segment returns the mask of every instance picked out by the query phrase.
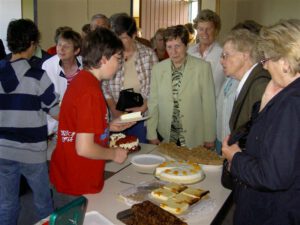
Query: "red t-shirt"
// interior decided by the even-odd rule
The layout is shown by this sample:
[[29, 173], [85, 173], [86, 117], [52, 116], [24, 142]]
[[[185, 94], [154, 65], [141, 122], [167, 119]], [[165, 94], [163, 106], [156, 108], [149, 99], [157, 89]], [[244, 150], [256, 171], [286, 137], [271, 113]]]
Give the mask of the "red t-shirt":
[[58, 192], [73, 195], [79, 195], [91, 193], [96, 193], [102, 190], [104, 181], [104, 172], [105, 160], [94, 160], [79, 156], [75, 150], [76, 133], [95, 133], [95, 142], [107, 148], [109, 137], [109, 131], [107, 126], [108, 114], [106, 104], [101, 90], [99, 81], [89, 72], [82, 69], [70, 84], [64, 96], [61, 107], [59, 118], [59, 124], [57, 144], [50, 163], [50, 180]]
[[47, 48], [47, 53], [51, 55], [56, 55], [57, 53], [56, 49], [56, 45], [54, 46], [53, 46], [48, 49]]

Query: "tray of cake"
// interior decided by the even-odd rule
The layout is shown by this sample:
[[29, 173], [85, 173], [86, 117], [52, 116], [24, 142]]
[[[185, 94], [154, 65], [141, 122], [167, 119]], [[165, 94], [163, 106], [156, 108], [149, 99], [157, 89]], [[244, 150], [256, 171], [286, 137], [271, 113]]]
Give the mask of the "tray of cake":
[[208, 190], [203, 190], [199, 188], [194, 188], [187, 185], [180, 184], [167, 182], [165, 181], [154, 180], [147, 182], [143, 182], [126, 189], [119, 193], [120, 198], [129, 206], [132, 207], [135, 205], [140, 204], [146, 201], [149, 201], [163, 210], [168, 212], [175, 216], [184, 221], [188, 220], [197, 215], [198, 216], [204, 215], [214, 210], [215, 204], [215, 200], [210, 197]]
[[190, 148], [179, 146], [178, 146], [174, 143], [161, 143], [157, 148], [157, 150], [161, 155], [170, 160], [183, 161], [200, 164], [204, 170], [218, 170], [218, 171], [222, 169], [223, 161], [224, 159], [215, 152], [215, 151], [207, 149], [201, 146]]

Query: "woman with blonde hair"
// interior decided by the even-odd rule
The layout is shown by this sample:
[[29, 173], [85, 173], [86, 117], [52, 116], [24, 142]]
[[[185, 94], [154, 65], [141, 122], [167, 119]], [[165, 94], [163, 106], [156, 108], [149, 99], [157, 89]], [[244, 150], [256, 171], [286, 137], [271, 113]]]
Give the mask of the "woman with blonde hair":
[[229, 169], [237, 184], [234, 191], [234, 197], [237, 205], [234, 217], [234, 224], [252, 225], [255, 224], [268, 224], [272, 225], [277, 224], [300, 224], [300, 216], [299, 212], [300, 208], [300, 154], [299, 150], [300, 146], [300, 134], [299, 130], [300, 122], [300, 35], [300, 20], [292, 19], [290, 20], [283, 20], [272, 26], [263, 28], [260, 33], [261, 39], [258, 43], [258, 47], [264, 55], [264, 59], [261, 62], [270, 73], [272, 78], [263, 95], [259, 113], [253, 121], [247, 141], [245, 150], [241, 151], [237, 144], [228, 145], [228, 137], [223, 142], [223, 154], [229, 162]]
[[211, 65], [213, 75], [215, 90], [215, 94], [217, 98], [220, 91], [222, 85], [225, 79], [225, 77], [219, 60], [222, 52], [222, 48], [216, 39], [217, 39], [219, 32], [221, 28], [221, 21], [219, 15], [212, 11], [213, 10], [205, 9], [200, 11], [196, 18], [194, 20], [194, 27], [197, 31], [197, 38], [199, 43], [189, 46], [188, 51], [189, 54], [198, 58], [200, 58], [210, 63]]

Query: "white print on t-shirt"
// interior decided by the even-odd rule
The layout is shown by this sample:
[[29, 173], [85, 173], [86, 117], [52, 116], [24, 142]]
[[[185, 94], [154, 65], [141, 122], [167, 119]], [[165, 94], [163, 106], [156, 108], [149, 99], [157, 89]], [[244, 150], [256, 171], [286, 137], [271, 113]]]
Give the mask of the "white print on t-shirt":
[[63, 144], [65, 142], [73, 142], [75, 136], [75, 132], [73, 132], [66, 130], [61, 130], [61, 135]]
[[106, 107], [106, 111], [105, 118], [106, 122], [109, 123], [109, 116], [108, 109]]

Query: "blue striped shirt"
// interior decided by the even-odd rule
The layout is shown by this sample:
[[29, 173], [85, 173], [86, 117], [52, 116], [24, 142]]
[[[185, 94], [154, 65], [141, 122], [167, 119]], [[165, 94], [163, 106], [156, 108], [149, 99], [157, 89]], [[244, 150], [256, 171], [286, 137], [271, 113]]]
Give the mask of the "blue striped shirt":
[[54, 116], [58, 115], [59, 109], [59, 97], [54, 90], [54, 86], [44, 70], [31, 67], [27, 60], [21, 59], [11, 62], [4, 60], [0, 61], [0, 158], [27, 163], [40, 163], [46, 161], [47, 139], [47, 122], [46, 115], [49, 114]]

